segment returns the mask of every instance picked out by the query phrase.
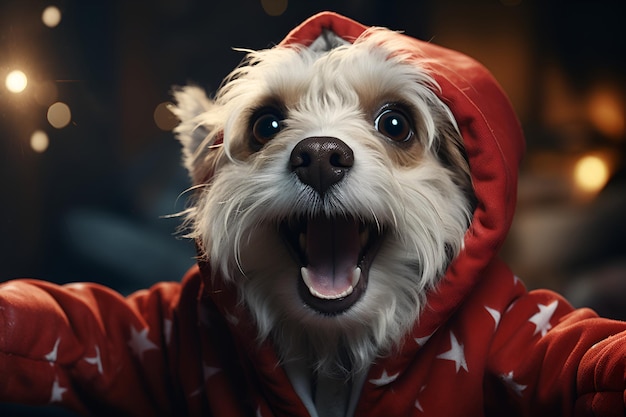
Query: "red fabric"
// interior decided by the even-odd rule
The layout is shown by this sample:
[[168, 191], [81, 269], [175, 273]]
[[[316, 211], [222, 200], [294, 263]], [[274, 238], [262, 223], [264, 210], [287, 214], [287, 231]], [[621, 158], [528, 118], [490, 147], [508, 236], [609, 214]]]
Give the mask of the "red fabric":
[[[470, 161], [474, 185], [479, 203], [461, 255], [456, 259], [439, 287], [428, 296], [428, 308], [396, 354], [378, 359], [369, 370], [355, 416], [487, 416], [624, 415], [625, 394], [626, 324], [598, 318], [590, 309], [575, 310], [561, 297], [549, 291], [528, 291], [496, 256], [509, 228], [515, 204], [517, 166], [523, 151], [523, 140], [519, 124], [506, 97], [490, 74], [477, 62], [458, 53], [399, 34], [392, 34], [410, 51], [416, 64], [428, 66], [441, 88], [440, 98], [449, 105], [459, 124]], [[19, 280], [0, 285], [0, 401], [61, 404], [91, 415], [168, 416], [307, 416], [307, 412], [278, 362], [271, 344], [257, 345], [252, 321], [247, 311], [237, 303], [236, 292], [216, 277], [212, 281], [207, 264], [192, 268], [181, 283], [162, 283], [124, 299], [106, 288], [90, 284], [59, 286], [39, 281]], [[313, 41], [323, 28], [329, 28], [351, 42], [363, 34], [367, 27], [333, 13], [321, 13], [294, 29], [278, 47]]]

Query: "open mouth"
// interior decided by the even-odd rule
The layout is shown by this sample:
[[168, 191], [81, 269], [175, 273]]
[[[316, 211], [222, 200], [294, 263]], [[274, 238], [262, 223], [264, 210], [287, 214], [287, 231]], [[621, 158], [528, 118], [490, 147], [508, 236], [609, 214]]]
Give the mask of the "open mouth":
[[369, 269], [382, 240], [382, 233], [374, 226], [353, 218], [316, 216], [311, 218], [287, 221], [281, 225], [281, 233], [288, 246], [301, 266], [301, 272], [298, 287], [299, 294], [304, 303], [318, 312], [329, 315], [339, 314], [347, 310], [361, 298], [367, 288]]

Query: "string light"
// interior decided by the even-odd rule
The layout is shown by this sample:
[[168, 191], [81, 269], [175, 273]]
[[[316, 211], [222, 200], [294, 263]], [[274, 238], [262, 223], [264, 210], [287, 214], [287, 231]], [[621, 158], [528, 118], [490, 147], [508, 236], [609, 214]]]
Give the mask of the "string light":
[[47, 114], [47, 119], [50, 125], [58, 129], [63, 128], [69, 124], [71, 120], [71, 113], [70, 109], [68, 105], [62, 102], [56, 102], [49, 107]]
[[30, 146], [35, 152], [42, 153], [46, 151], [49, 145], [49, 137], [44, 131], [40, 130], [35, 130], [37, 131], [33, 132], [30, 138]]
[[48, 6], [43, 10], [41, 18], [43, 23], [48, 27], [53, 28], [57, 26], [60, 22], [62, 17], [61, 12], [58, 7], [54, 6]]
[[173, 104], [169, 102], [161, 102], [155, 109], [153, 114], [153, 118], [158, 128], [164, 131], [171, 131], [178, 124], [179, 120], [168, 108]]
[[279, 16], [283, 14], [286, 10], [288, 5], [288, 0], [261, 0], [261, 4], [263, 9], [268, 15], [273, 16]]
[[5, 81], [6, 88], [13, 93], [20, 93], [25, 90], [28, 83], [28, 79], [25, 73], [19, 70], [14, 70], [9, 73], [6, 78]]
[[614, 139], [619, 139], [623, 137], [626, 130], [626, 121], [624, 115], [624, 105], [619, 96], [617, 88], [598, 88], [593, 91], [588, 104], [588, 111], [589, 117], [596, 129], [609, 138]]
[[594, 155], [586, 155], [579, 159], [576, 164], [574, 170], [574, 180], [579, 189], [585, 192], [594, 193], [600, 191], [608, 181], [609, 177], [609, 168], [607, 162], [603, 159]]

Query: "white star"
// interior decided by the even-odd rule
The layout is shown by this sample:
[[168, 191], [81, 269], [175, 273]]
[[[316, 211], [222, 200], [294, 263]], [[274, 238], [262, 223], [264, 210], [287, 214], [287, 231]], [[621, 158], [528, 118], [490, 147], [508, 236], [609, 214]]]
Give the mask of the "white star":
[[484, 307], [494, 320], [495, 324], [495, 328], [497, 328], [500, 320], [501, 318], [501, 313], [497, 310], [491, 308], [487, 306], [484, 306]]
[[395, 374], [391, 375], [388, 375], [386, 370], [384, 368], [382, 374], [379, 378], [375, 379], [370, 379], [369, 382], [377, 386], [381, 386], [386, 385], [396, 380], [399, 375], [399, 372]]
[[239, 320], [235, 315], [228, 313], [226, 313], [225, 316], [228, 322], [229, 322], [233, 325], [236, 326], [239, 324]]
[[517, 300], [514, 300], [507, 308], [505, 311], [505, 313], [509, 313], [513, 308], [517, 302]]
[[[423, 413], [424, 411], [422, 406], [419, 401], [419, 399], [416, 399], [414, 404], [417, 409]], [[423, 392], [426, 387], [426, 385], [422, 386], [419, 393]]]
[[423, 347], [426, 343], [432, 336], [435, 332], [423, 337], [418, 337], [414, 338], [415, 342], [419, 345]]
[[418, 398], [417, 400], [416, 398], [415, 403], [415, 408], [416, 408], [421, 412], [423, 413], [424, 411], [422, 406], [421, 405]]
[[189, 397], [193, 397], [198, 395], [203, 391], [204, 387], [202, 385], [195, 390], [189, 394]]
[[203, 365], [203, 373], [205, 382], [210, 378], [222, 370], [219, 368]]
[[451, 349], [437, 356], [437, 358], [454, 361], [456, 368], [457, 374], [461, 368], [468, 372], [468, 368], [464, 354], [464, 344], [459, 344], [455, 336], [452, 331], [450, 331]]
[[[205, 384], [207, 380], [222, 370], [219, 368], [208, 366], [204, 364], [203, 365], [203, 372], [204, 380]], [[198, 388], [190, 394], [190, 398], [199, 394], [204, 390], [204, 386], [201, 386]]]
[[92, 365], [97, 365], [97, 367], [99, 374], [103, 374], [103, 368], [101, 360], [100, 351], [98, 346], [97, 345], [95, 346], [96, 354], [94, 357], [85, 357], [84, 360], [88, 363]]
[[527, 387], [528, 386], [519, 384], [514, 381], [514, 375], [512, 370], [508, 374], [504, 374], [500, 375], [500, 377], [506, 385], [512, 389], [519, 397], [522, 397], [523, 395], [522, 391], [527, 388]]
[[53, 383], [50, 400], [49, 402], [51, 403], [56, 402], [62, 402], [62, 398], [63, 394], [68, 390], [65, 388], [61, 387], [58, 381], [57, 377]]
[[45, 355], [45, 359], [50, 362], [51, 367], [52, 366], [54, 362], [58, 361], [57, 360], [59, 344], [60, 344], [60, 337], [58, 337], [53, 348], [49, 353]]
[[528, 321], [535, 324], [536, 328], [533, 334], [534, 336], [540, 332], [542, 337], [552, 328], [550, 322], [555, 311], [558, 305], [558, 299], [547, 305], [537, 304], [538, 309], [539, 307], [539, 312], [532, 316]]
[[132, 324], [130, 328], [131, 332], [131, 337], [128, 343], [129, 346], [138, 357], [142, 360], [143, 353], [149, 350], [159, 349], [153, 342], [148, 339], [148, 335], [149, 329], [145, 327], [142, 331], [137, 331]]

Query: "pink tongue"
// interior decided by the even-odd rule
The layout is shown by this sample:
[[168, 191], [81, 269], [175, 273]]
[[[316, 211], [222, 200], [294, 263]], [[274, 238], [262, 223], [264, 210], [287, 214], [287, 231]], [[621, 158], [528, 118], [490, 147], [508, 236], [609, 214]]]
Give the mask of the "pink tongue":
[[342, 218], [329, 219], [321, 217], [309, 220], [307, 229], [306, 254], [308, 261], [307, 269], [310, 283], [314, 290], [323, 295], [330, 296], [339, 294], [347, 290], [351, 284], [353, 273], [357, 265], [360, 248], [359, 239], [359, 222]]

